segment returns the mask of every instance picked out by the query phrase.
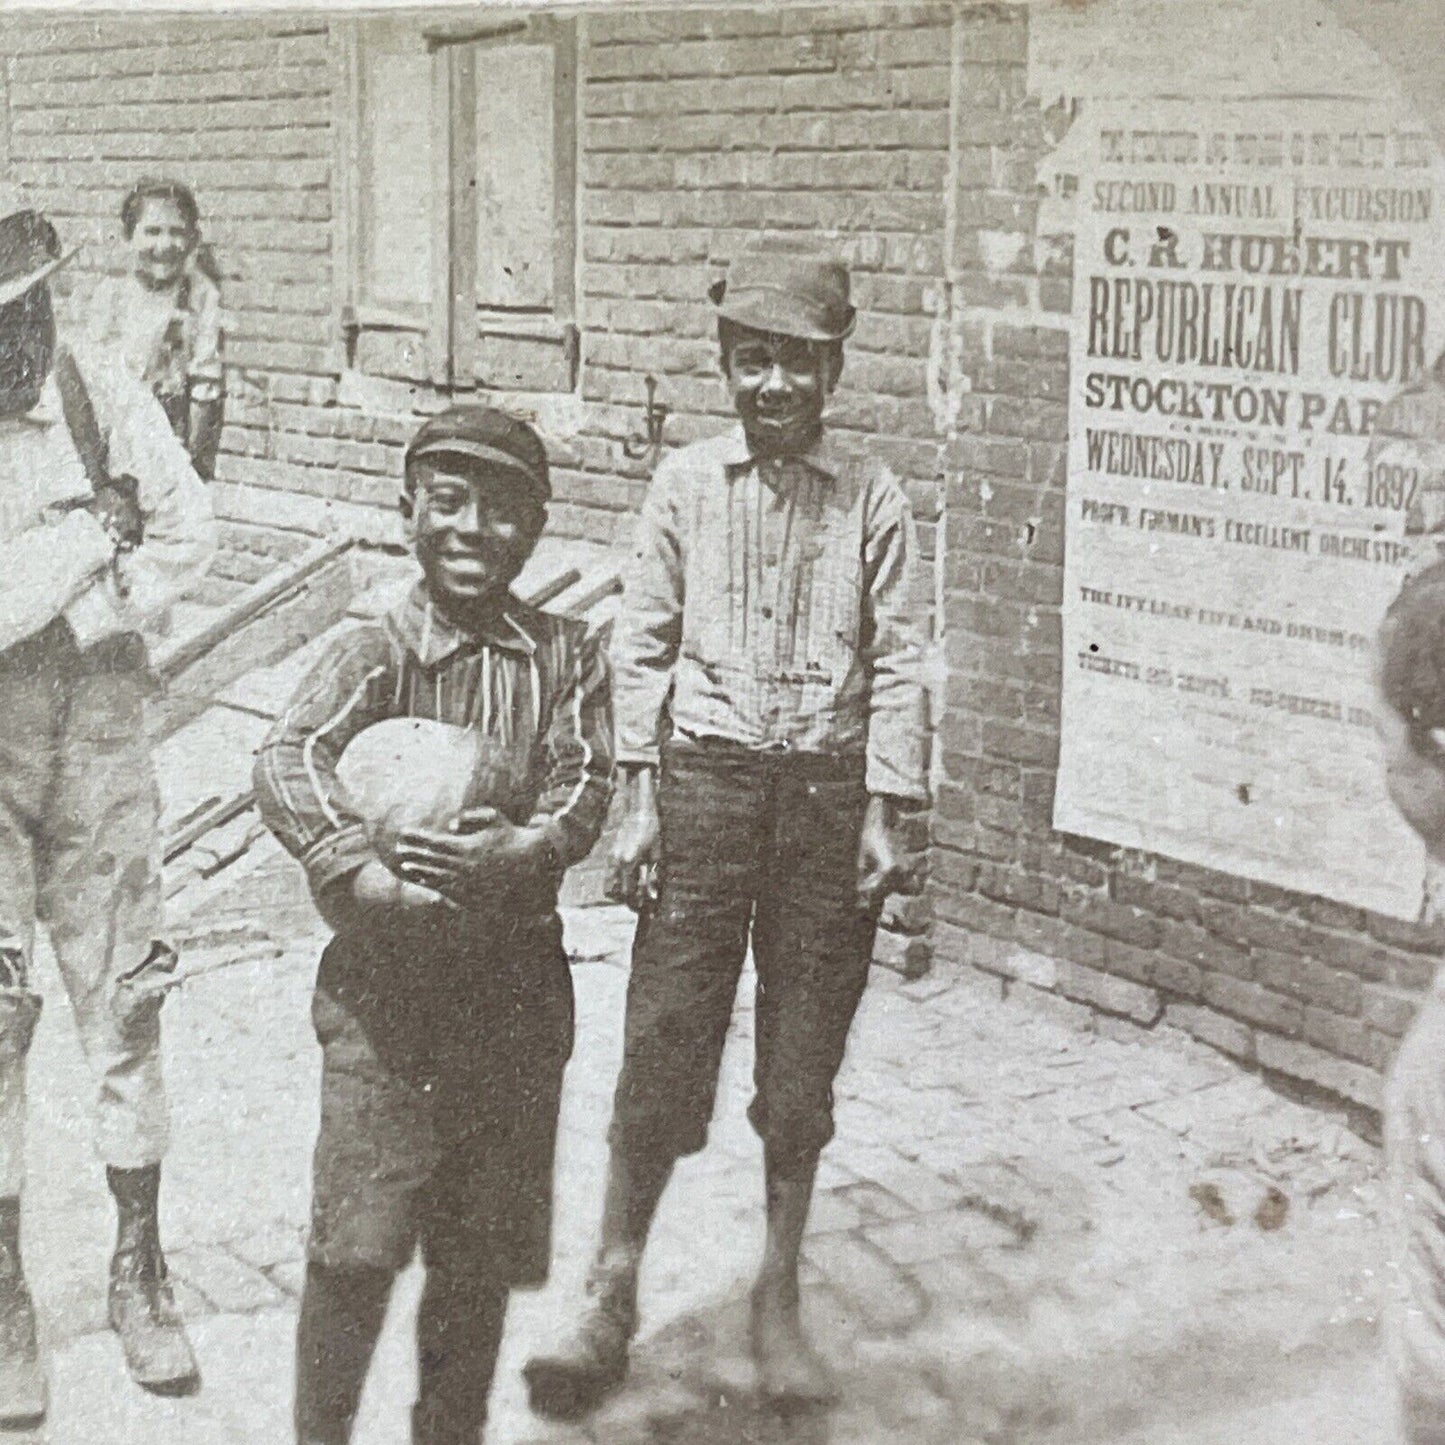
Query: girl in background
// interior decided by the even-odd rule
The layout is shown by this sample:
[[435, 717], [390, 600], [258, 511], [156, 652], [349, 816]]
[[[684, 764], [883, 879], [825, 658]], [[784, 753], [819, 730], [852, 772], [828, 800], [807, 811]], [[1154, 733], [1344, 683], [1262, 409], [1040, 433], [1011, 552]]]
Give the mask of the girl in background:
[[142, 178], [126, 195], [120, 214], [123, 234], [131, 250], [132, 265], [128, 276], [104, 278], [93, 297], [86, 331], [92, 343], [117, 348], [127, 368], [153, 391], [166, 413], [174, 432], [189, 452], [196, 472], [206, 481], [213, 477], [223, 422], [224, 396], [220, 292], [214, 259], [201, 241], [198, 206], [190, 188], [175, 179]]

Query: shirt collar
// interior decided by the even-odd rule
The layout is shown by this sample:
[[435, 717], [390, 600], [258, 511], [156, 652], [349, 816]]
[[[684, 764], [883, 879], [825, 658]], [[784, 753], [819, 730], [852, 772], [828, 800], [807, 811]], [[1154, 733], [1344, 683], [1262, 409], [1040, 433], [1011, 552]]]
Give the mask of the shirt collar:
[[[828, 479], [836, 479], [840, 474], [843, 464], [837, 446], [826, 427], [816, 441], [804, 452], [785, 461], [803, 465], [810, 470]], [[732, 476], [743, 474], [760, 464], [750, 451], [743, 427], [739, 424], [722, 437], [722, 462], [725, 470]]]
[[423, 583], [417, 582], [391, 611], [390, 620], [401, 641], [423, 666], [434, 666], [460, 651], [473, 649], [479, 645], [492, 646], [532, 656], [538, 644], [528, 627], [520, 601], [510, 596], [494, 617], [474, 628], [463, 629], [450, 622], [434, 605]]

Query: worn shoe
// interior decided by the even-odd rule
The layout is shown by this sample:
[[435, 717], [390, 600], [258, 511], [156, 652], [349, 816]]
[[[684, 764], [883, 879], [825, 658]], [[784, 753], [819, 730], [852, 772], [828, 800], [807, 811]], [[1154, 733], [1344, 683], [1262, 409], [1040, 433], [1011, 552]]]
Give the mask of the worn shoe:
[[47, 1387], [39, 1356], [34, 1307], [24, 1276], [20, 1250], [20, 1200], [18, 1196], [0, 1197], [0, 1429], [30, 1428], [43, 1420], [47, 1406]]
[[130, 1170], [108, 1168], [107, 1177], [118, 1205], [119, 1223], [116, 1249], [111, 1261], [108, 1305], [110, 1323], [120, 1339], [128, 1367], [137, 1384], [158, 1395], [192, 1394], [199, 1386], [198, 1366], [174, 1298], [158, 1236], [157, 1203], [159, 1166]]
[[199, 1369], [171, 1289], [163, 1259], [157, 1250], [150, 1258], [116, 1256], [112, 1266], [109, 1294], [109, 1320], [119, 1337], [131, 1375], [144, 1388], [156, 1394], [177, 1395], [193, 1393], [199, 1386]]
[[573, 1334], [553, 1353], [534, 1357], [523, 1367], [531, 1409], [540, 1416], [566, 1421], [577, 1420], [592, 1412], [626, 1378], [629, 1346], [637, 1327], [636, 1294], [636, 1262], [630, 1261], [619, 1266], [596, 1269], [587, 1286], [592, 1300]]
[[821, 1409], [838, 1402], [838, 1389], [832, 1373], [808, 1341], [802, 1329], [798, 1302], [773, 1297], [767, 1292], [755, 1291], [751, 1300], [750, 1342], [756, 1368], [759, 1395], [782, 1409]]
[[4, 1273], [0, 1277], [0, 1430], [32, 1428], [43, 1420], [47, 1409], [47, 1386], [39, 1355], [35, 1316], [30, 1293], [16, 1261], [13, 1270], [6, 1258]]

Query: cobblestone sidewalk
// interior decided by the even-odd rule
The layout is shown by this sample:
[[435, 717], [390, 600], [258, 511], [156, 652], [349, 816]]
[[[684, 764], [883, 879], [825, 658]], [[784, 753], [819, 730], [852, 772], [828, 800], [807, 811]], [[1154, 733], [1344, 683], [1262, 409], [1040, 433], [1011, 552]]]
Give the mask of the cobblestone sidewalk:
[[[761, 1243], [760, 1150], [744, 1119], [750, 1061], [750, 997], [744, 981], [709, 1150], [684, 1164], [664, 1203], [644, 1277], [642, 1334], [630, 1385], [586, 1427], [548, 1427], [528, 1414], [517, 1370], [577, 1304], [599, 1203], [611, 1089], [619, 1056], [629, 918], [597, 908], [569, 915], [580, 1028], [563, 1114], [555, 1271], [547, 1288], [513, 1302], [489, 1445], [791, 1442], [1028, 1445], [1111, 1440], [1382, 1445], [1392, 1437], [1372, 1404], [1363, 1426], [1332, 1406], [1302, 1435], [1269, 1435], [1270, 1419], [1302, 1420], [1296, 1401], [1320, 1393], [1374, 1402], [1384, 1386], [1370, 1364], [1381, 1281], [1375, 1157], [1340, 1121], [1290, 1102], [1182, 1035], [1103, 1036], [1081, 1015], [1003, 999], [981, 980], [905, 982], [880, 971], [864, 1004], [839, 1088], [838, 1137], [827, 1153], [807, 1246], [807, 1312], [846, 1385], [843, 1407], [824, 1420], [785, 1420], [756, 1407], [743, 1341], [743, 1298]], [[61, 991], [53, 984], [31, 1074], [37, 1114], [26, 1242], [54, 1370], [52, 1442], [146, 1439], [152, 1445], [286, 1440], [295, 1298], [299, 1282], [318, 1062], [306, 1006], [321, 936], [292, 864], [260, 844], [245, 875], [183, 890], [191, 978], [167, 1007], [168, 1066], [176, 1100], [176, 1141], [163, 1202], [173, 1261], [207, 1376], [194, 1400], [154, 1401], [131, 1389], [103, 1320], [102, 1277], [112, 1221], [83, 1120], [87, 1086]], [[361, 1445], [403, 1445], [413, 1371], [406, 1340], [418, 1280], [400, 1284], [359, 1427]], [[1232, 1410], [1213, 1435], [1190, 1422]]]

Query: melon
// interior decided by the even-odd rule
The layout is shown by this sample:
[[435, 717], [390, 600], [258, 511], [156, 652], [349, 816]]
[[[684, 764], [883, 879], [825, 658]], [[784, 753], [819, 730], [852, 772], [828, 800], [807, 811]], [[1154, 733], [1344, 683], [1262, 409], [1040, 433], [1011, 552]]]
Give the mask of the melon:
[[494, 747], [476, 730], [423, 718], [386, 719], [363, 730], [348, 744], [338, 762], [337, 777], [348, 803], [366, 821], [379, 855], [390, 865], [398, 834], [412, 827], [443, 829], [466, 807], [478, 805], [489, 771], [487, 764]]

